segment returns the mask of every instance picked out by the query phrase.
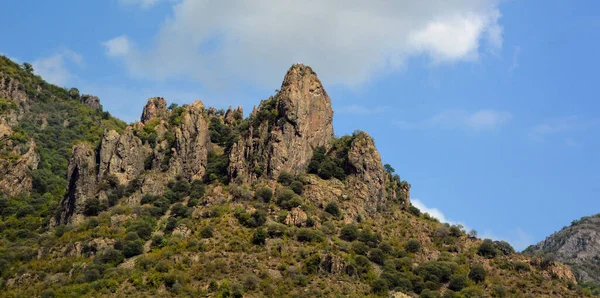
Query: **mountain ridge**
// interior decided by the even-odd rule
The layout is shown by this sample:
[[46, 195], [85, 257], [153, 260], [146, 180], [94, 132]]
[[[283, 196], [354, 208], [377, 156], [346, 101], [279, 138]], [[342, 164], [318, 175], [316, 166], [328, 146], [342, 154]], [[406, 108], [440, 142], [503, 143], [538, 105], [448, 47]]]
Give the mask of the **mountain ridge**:
[[[0, 286], [9, 296], [108, 296], [129, 295], [242, 297], [275, 296], [345, 296], [494, 297], [580, 297], [590, 294], [578, 286], [569, 268], [560, 263], [517, 254], [507, 242], [476, 239], [467, 235], [462, 227], [441, 223], [410, 204], [410, 184], [401, 178], [390, 165], [383, 165], [372, 138], [362, 131], [337, 138], [333, 135], [331, 100], [313, 70], [306, 65], [294, 64], [285, 75], [280, 91], [257, 106], [246, 119], [241, 108], [222, 110], [205, 107], [201, 100], [184, 106], [168, 105], [162, 97], [150, 98], [138, 122], [126, 125], [103, 111], [97, 98], [47, 84], [29, 70], [2, 57], [0, 74], [4, 79], [6, 115], [0, 114], [0, 124], [8, 123], [2, 147], [15, 153], [2, 155], [2, 162], [20, 162], [29, 150], [41, 157], [37, 168], [48, 169], [53, 175], [40, 175], [33, 165], [20, 174], [22, 179], [32, 178], [27, 190], [11, 188], [7, 198], [0, 197], [0, 266]], [[63, 135], [70, 136], [60, 143], [48, 138]], [[23, 93], [15, 93], [9, 86], [23, 85]], [[39, 147], [25, 146], [33, 140]], [[2, 166], [0, 170], [10, 170], [16, 167]], [[45, 116], [44, 109], [57, 113]]]

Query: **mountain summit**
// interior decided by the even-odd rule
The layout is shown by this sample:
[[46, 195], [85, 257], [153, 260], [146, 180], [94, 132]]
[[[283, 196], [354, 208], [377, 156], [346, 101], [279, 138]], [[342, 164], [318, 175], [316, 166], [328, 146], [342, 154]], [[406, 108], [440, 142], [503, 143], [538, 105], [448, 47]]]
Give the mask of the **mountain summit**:
[[241, 107], [220, 110], [197, 101], [187, 105], [168, 104], [162, 97], [149, 98], [138, 122], [127, 125], [104, 111], [97, 96], [81, 95], [76, 88], [66, 89], [49, 84], [34, 74], [31, 65], [18, 65], [0, 56], [0, 291], [10, 297], [118, 296], [301, 297], [362, 297], [366, 296], [427, 297], [580, 297], [590, 294], [578, 285], [570, 269], [557, 261], [543, 261], [517, 253], [507, 242], [478, 239], [467, 235], [462, 226], [440, 222], [410, 204], [410, 184], [400, 178], [391, 165], [383, 165], [373, 139], [365, 131], [337, 137], [333, 133], [331, 100], [313, 69], [297, 63], [289, 69], [278, 92], [263, 101], [245, 118]]

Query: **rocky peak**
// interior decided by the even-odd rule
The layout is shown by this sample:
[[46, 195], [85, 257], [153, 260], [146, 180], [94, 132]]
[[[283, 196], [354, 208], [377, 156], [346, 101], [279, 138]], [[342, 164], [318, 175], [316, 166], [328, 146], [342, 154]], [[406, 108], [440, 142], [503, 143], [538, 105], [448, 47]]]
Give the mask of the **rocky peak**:
[[154, 97], [149, 99], [143, 110], [141, 118], [141, 123], [146, 123], [153, 119], [163, 117], [167, 115], [168, 111], [166, 101], [161, 97]]
[[102, 106], [101, 106], [99, 98], [96, 96], [89, 95], [87, 94], [83, 94], [80, 99], [81, 103], [82, 103], [96, 110], [101, 109]]
[[537, 244], [529, 247], [525, 250], [525, 254], [536, 255], [541, 255], [550, 260], [557, 260], [571, 266], [576, 276], [577, 280], [587, 282], [600, 282], [600, 276], [596, 273], [600, 271], [600, 214], [592, 216], [584, 217], [559, 231], [553, 234]]
[[261, 103], [258, 108], [253, 109], [250, 120], [253, 124], [247, 137], [241, 139], [231, 150], [229, 171], [232, 177], [241, 177], [248, 181], [254, 180], [262, 174], [274, 179], [282, 170], [295, 174], [304, 172], [312, 156], [313, 150], [320, 146], [329, 147], [334, 137], [332, 124], [333, 116], [331, 101], [316, 74], [310, 67], [296, 63], [288, 71], [284, 78], [280, 91], [273, 97]]

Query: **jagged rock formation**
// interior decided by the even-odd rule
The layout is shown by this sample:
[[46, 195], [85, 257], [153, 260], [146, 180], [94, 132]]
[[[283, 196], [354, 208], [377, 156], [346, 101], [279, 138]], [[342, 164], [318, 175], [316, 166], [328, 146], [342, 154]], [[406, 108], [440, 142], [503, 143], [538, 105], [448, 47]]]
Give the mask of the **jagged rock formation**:
[[102, 108], [101, 104], [100, 103], [100, 99], [96, 96], [85, 94], [81, 96], [80, 101], [84, 104], [95, 110], [98, 110]]
[[146, 123], [156, 118], [165, 118], [168, 114], [168, 110], [166, 105], [166, 101], [161, 97], [155, 97], [149, 99], [143, 110], [141, 118], [141, 123]]
[[238, 177], [242, 180], [248, 182], [254, 181], [262, 175], [273, 178], [278, 176], [281, 171], [285, 171], [295, 174], [304, 172], [315, 148], [319, 146], [329, 147], [333, 138], [333, 128], [332, 124], [333, 114], [330, 99], [316, 75], [311, 68], [297, 63], [291, 67], [285, 76], [281, 89], [277, 95], [263, 102], [251, 115], [251, 126], [248, 135], [241, 137], [231, 150], [229, 172], [232, 177]]
[[[156, 119], [161, 122], [150, 129], [155, 135], [155, 143], [144, 142], [138, 134], [145, 129], [145, 123], [136, 123], [126, 128], [122, 135], [113, 130], [106, 132], [97, 150], [91, 150], [89, 145], [78, 145], [73, 148], [74, 155], [70, 161], [68, 181], [69, 181], [68, 192], [61, 204], [62, 210], [57, 218], [57, 224], [74, 222], [80, 219], [86, 201], [91, 198], [97, 198], [101, 201], [106, 201], [106, 190], [99, 188], [103, 181], [113, 179], [120, 185], [127, 185], [135, 181], [139, 185], [132, 199], [127, 201], [136, 205], [144, 193], [160, 194], [168, 181], [179, 175], [191, 180], [204, 178], [206, 171], [207, 157], [210, 141], [203, 103], [199, 100], [186, 107], [175, 124], [167, 124], [169, 113], [163, 98], [151, 98], [144, 109], [142, 119], [148, 126], [150, 121]], [[93, 160], [93, 166], [85, 172], [81, 170], [84, 164], [92, 164]], [[173, 139], [167, 139], [167, 132], [171, 135]]]
[[207, 157], [210, 140], [208, 129], [208, 123], [204, 116], [204, 106], [201, 101], [197, 101], [188, 106], [187, 111], [183, 116], [180, 126], [176, 128], [175, 133], [176, 140], [175, 155], [175, 159], [180, 166], [184, 177], [190, 180], [197, 179], [203, 179], [206, 172]]
[[[15, 152], [16, 160], [4, 159], [0, 159], [0, 192], [2, 192], [9, 196], [13, 196], [22, 193], [27, 193], [31, 190], [32, 184], [32, 179], [30, 175], [30, 172], [37, 169], [39, 161], [39, 157], [35, 150], [36, 146], [35, 141], [31, 140], [27, 143], [26, 147], [28, 147], [27, 151], [22, 155]], [[18, 150], [18, 146], [13, 148]], [[0, 142], [2, 139], [1, 134], [0, 136]]]
[[63, 212], [59, 214], [58, 223], [75, 222], [82, 222], [85, 205], [88, 200], [96, 197], [97, 193], [96, 164], [96, 154], [90, 144], [83, 143], [74, 146], [72, 156], [69, 162], [68, 175], [69, 184], [67, 193], [61, 204]]
[[536, 255], [543, 255], [546, 259], [557, 260], [570, 265], [579, 281], [600, 283], [600, 214], [588, 217], [584, 217], [559, 231], [551, 235], [544, 240], [537, 244], [529, 247], [525, 250], [525, 254]]

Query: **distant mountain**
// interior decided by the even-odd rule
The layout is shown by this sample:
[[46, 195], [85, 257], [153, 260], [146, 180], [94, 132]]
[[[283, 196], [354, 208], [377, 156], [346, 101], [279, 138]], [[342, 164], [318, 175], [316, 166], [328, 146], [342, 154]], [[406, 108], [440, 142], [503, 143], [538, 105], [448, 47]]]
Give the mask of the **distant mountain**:
[[383, 165], [373, 139], [363, 131], [339, 137], [334, 135], [332, 102], [316, 74], [309, 66], [294, 64], [285, 75], [280, 90], [262, 102], [245, 118], [241, 108], [219, 110], [197, 101], [188, 105], [170, 105], [161, 97], [149, 98], [139, 122], [128, 125], [103, 111], [98, 98], [46, 83], [28, 64], [19, 65], [0, 56], [0, 297], [119, 297], [124, 296], [265, 297], [363, 297], [367, 296], [424, 297], [581, 297], [591, 294], [578, 284], [568, 266], [550, 260], [516, 253], [507, 242], [470, 238], [461, 227], [443, 224], [410, 204], [410, 184], [400, 178], [391, 165]]
[[595, 283], [600, 285], [600, 214], [584, 217], [574, 222], [570, 225], [551, 235], [539, 243], [528, 247], [524, 252], [530, 255], [541, 255], [547, 257], [552, 258], [569, 265], [572, 269], [578, 281]]

